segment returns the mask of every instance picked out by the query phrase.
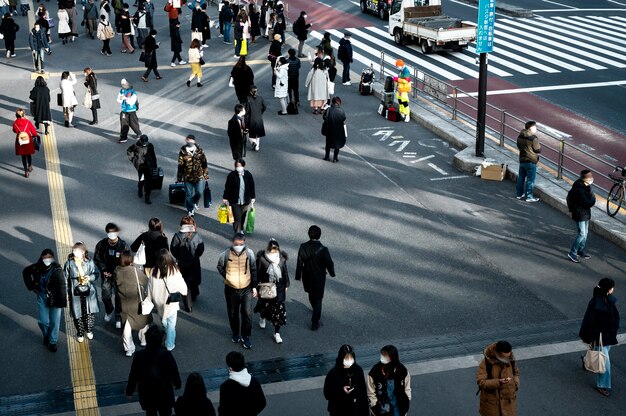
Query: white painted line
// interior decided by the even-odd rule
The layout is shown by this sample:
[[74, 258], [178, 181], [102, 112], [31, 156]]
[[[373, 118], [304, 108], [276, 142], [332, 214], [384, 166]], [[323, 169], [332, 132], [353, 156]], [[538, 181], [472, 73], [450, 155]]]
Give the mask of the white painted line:
[[410, 162], [411, 163], [416, 163], [430, 159], [435, 157], [435, 155], [429, 155]]
[[[504, 46], [508, 45], [512, 45], [505, 41], [498, 39], [494, 47], [494, 54], [489, 55], [489, 59], [498, 59], [496, 55], [502, 55], [512, 59], [519, 62], [524, 63], [528, 65], [537, 70], [540, 70], [549, 73], [560, 73], [561, 71], [532, 60], [525, 57], [520, 54], [516, 54], [509, 51], [498, 46]], [[469, 52], [475, 53], [475, 48], [471, 46], [467, 48]]]
[[597, 16], [597, 17], [602, 19], [612, 24], [612, 25], [616, 25], [618, 26], [626, 29], [626, 23], [623, 19], [621, 20], [614, 17], [603, 17]]
[[575, 7], [560, 3], [549, 0], [541, 0], [544, 2], [552, 4], [557, 5], [570, 9], [578, 9]]
[[392, 136], [393, 139], [402, 139], [405, 137], [401, 135], [395, 135], [397, 136]]
[[429, 168], [430, 167], [442, 175], [447, 176], [448, 174], [447, 172], [440, 168], [436, 165], [433, 163], [428, 163]]
[[403, 155], [403, 158], [414, 158], [417, 156], [415, 155], [405, 155], [407, 154]]
[[622, 3], [614, 0], [606, 0], [611, 3], [616, 4], [623, 6], [626, 6], [626, 3]]
[[599, 19], [593, 16], [583, 16], [585, 17], [577, 16], [572, 16], [571, 19], [578, 21], [584, 22], [588, 22], [594, 24], [598, 28], [602, 28], [610, 31], [615, 33], [619, 36], [623, 36], [626, 31], [622, 28], [614, 25], [598, 22]]
[[597, 44], [601, 46], [606, 50], [608, 48], [626, 53], [626, 48], [623, 48], [613, 43], [607, 43], [606, 38], [600, 39], [593, 38], [598, 33], [591, 30], [576, 28], [576, 30], [570, 25], [543, 17], [537, 17], [539, 18], [526, 20], [526, 23], [533, 25], [549, 26], [547, 30], [558, 32], [567, 36], [579, 39], [589, 43], [589, 42]]
[[[574, 89], [592, 88], [612, 86], [626, 85], [626, 80], [621, 80], [619, 81], [597, 82], [593, 83], [571, 84], [547, 86], [533, 87], [513, 89], [497, 90], [488, 91], [486, 95], [501, 95], [522, 93], [546, 91], [552, 91]], [[476, 92], [465, 94], [459, 94], [458, 97], [467, 96], [474, 97], [479, 94]]]
[[365, 131], [378, 130], [382, 130], [390, 128], [387, 126], [382, 126], [384, 127], [367, 128], [363, 129], [359, 129], [359, 131]]
[[404, 152], [405, 155], [417, 155], [417, 152]]
[[610, 29], [622, 32], [626, 32], [626, 24], [620, 21], [616, 21], [607, 17], [601, 16], [585, 16], [591, 21], [597, 21], [599, 26], [606, 27]]
[[[458, 59], [471, 64], [473, 67], [477, 67], [475, 57], [472, 57], [462, 52], [453, 52], [449, 54]], [[496, 75], [501, 77], [512, 76], [513, 74], [502, 70], [490, 64], [488, 67], [488, 71]], [[489, 61], [498, 63], [496, 59], [492, 59], [491, 55]]]
[[[625, 12], [626, 9], [616, 8], [583, 8], [579, 9], [573, 9], [567, 10], [568, 14], [570, 12]], [[536, 9], [531, 11], [535, 12], [540, 13], [563, 12], [563, 9]]]
[[[501, 65], [526, 75], [536, 75], [538, 72], [533, 71], [514, 63], [507, 60], [501, 58], [491, 53], [489, 56], [489, 61], [494, 62]], [[507, 53], [512, 57], [518, 61], [526, 63], [531, 65], [536, 66], [535, 64], [528, 60], [521, 60], [520, 57], [515, 55], [511, 53]], [[494, 52], [506, 56], [506, 51], [494, 47]], [[470, 46], [466, 49], [471, 53], [476, 53], [475, 48]], [[559, 71], [547, 67], [551, 71], [545, 71], [554, 73]], [[459, 52], [454, 52], [453, 55], [459, 54]], [[489, 65], [488, 69], [492, 67]]]
[[406, 148], [410, 142], [409, 140], [404, 140], [398, 141], [400, 140], [394, 140], [387, 146], [391, 147], [397, 145], [395, 144], [400, 144], [400, 145], [396, 150], [396, 152], [400, 152]]
[[437, 178], [432, 178], [429, 180], [433, 181], [446, 180], [463, 179], [465, 178], [469, 178], [472, 176], [465, 175], [462, 175], [458, 176], [452, 176]]
[[321, 2], [318, 0], [317, 2], [322, 5], [329, 8], [333, 8], [333, 6], [331, 5], [326, 4]]
[[578, 30], [578, 28], [585, 28], [591, 30], [595, 36], [601, 36], [602, 39], [614, 41], [619, 43], [620, 45], [623, 44], [623, 36], [621, 36], [612, 31], [606, 29], [600, 28], [594, 25], [590, 24], [584, 22], [566, 18], [559, 16], [552, 16], [550, 19], [556, 20], [564, 23], [572, 29]]
[[[479, 76], [477, 71], [469, 68], [464, 65], [444, 56], [439, 54], [435, 53], [428, 55], [429, 58], [439, 62], [443, 65], [450, 67], [473, 78], [478, 78]], [[421, 49], [416, 45], [406, 45], [406, 47], [421, 54]], [[470, 62], [474, 63], [473, 67], [476, 67], [474, 59], [470, 59]]]
[[478, 7], [461, 1], [455, 0], [449, 0], [450, 2], [461, 5], [475, 9], [479, 8]]
[[377, 132], [371, 135], [374, 136], [383, 136], [380, 140], [381, 142], [386, 140], [393, 134], [394, 130], [381, 130]]
[[350, 1], [351, 4], [352, 2], [352, 4], [360, 7], [360, 3], [355, 1]]

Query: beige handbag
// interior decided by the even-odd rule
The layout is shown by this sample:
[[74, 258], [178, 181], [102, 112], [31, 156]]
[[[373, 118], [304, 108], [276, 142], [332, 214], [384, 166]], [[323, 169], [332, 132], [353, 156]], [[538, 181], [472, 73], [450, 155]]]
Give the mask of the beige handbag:
[[599, 340], [599, 346], [594, 345], [594, 343], [590, 344], [588, 349], [584, 358], [584, 363], [585, 369], [591, 372], [599, 374], [604, 374], [606, 371], [606, 366], [607, 356], [603, 350], [602, 333], [600, 333]]
[[273, 299], [277, 297], [277, 288], [275, 283], [260, 283], [257, 288], [259, 298], [262, 299], [267, 299], [265, 300]]

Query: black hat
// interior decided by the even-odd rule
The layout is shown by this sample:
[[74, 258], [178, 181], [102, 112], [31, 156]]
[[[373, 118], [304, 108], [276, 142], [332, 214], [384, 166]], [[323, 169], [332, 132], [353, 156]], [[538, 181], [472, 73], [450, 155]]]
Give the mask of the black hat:
[[273, 238], [272, 237], [269, 241], [268, 245], [268, 249], [278, 248], [279, 250], [280, 246], [277, 240]]
[[237, 232], [233, 237], [233, 241], [241, 240], [245, 241], [245, 233], [243, 232]]
[[140, 139], [141, 143], [145, 145], [146, 144], [148, 143], [149, 139], [147, 135], [143, 134], [140, 137]]

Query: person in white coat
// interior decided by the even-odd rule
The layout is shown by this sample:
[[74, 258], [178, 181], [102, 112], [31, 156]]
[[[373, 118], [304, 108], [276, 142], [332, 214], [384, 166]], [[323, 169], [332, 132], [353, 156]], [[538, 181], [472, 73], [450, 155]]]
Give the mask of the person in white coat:
[[57, 25], [58, 35], [61, 40], [62, 40], [62, 44], [66, 44], [69, 40], [72, 35], [70, 24], [70, 20], [68, 12], [63, 8], [59, 8], [57, 15], [58, 21]]
[[78, 104], [74, 90], [74, 85], [77, 83], [75, 74], [68, 71], [63, 71], [61, 78], [60, 86], [62, 97], [62, 104], [65, 123], [65, 127], [76, 127], [73, 123], [74, 109]]
[[281, 111], [277, 111], [279, 115], [287, 115], [288, 91], [288, 70], [289, 66], [285, 57], [280, 57], [277, 62], [275, 69], [276, 81], [274, 93], [275, 98], [278, 98], [281, 106]]
[[165, 346], [169, 352], [175, 348], [177, 312], [180, 308], [179, 304], [182, 300], [182, 296], [186, 296], [188, 292], [188, 288], [176, 263], [176, 260], [167, 249], [161, 249], [158, 254], [156, 266], [152, 271], [150, 278], [149, 289], [150, 297], [155, 306], [162, 321], [162, 324], [166, 333]]
[[329, 79], [328, 73], [321, 58], [316, 58], [313, 64], [313, 67], [307, 76], [304, 86], [308, 88], [308, 99], [313, 110], [313, 114], [322, 114], [321, 107], [325, 104], [329, 97], [328, 87]]

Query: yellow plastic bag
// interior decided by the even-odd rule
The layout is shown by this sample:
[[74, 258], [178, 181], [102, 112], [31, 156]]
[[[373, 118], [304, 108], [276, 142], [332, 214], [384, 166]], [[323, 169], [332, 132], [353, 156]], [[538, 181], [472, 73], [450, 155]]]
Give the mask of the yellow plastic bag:
[[229, 208], [231, 208], [223, 204], [219, 204], [217, 216], [220, 223], [220, 224], [224, 224], [228, 223], [229, 215]]
[[242, 39], [241, 41], [240, 56], [246, 56], [248, 53], [247, 45], [247, 41], [246, 39]]

